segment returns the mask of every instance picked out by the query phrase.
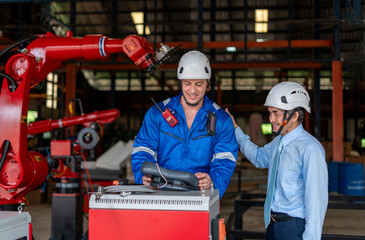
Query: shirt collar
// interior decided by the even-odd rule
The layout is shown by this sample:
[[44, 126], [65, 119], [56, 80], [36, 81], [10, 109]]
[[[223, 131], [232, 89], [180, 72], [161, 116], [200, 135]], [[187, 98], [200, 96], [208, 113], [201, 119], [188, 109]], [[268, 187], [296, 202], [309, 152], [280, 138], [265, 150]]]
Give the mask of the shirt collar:
[[302, 127], [302, 123], [300, 123], [297, 127], [282, 137], [283, 147], [285, 147], [287, 145], [301, 134], [304, 130], [303, 125]]

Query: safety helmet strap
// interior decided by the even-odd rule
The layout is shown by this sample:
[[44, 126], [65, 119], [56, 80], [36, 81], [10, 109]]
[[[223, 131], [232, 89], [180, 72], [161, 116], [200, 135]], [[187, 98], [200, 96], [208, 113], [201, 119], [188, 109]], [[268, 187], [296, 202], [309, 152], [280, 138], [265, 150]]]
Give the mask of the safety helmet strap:
[[279, 129], [277, 132], [273, 132], [274, 135], [280, 135], [283, 129], [288, 123], [292, 118], [297, 111], [296, 110], [291, 113], [287, 119], [286, 120], [287, 112], [289, 111], [285, 110], [284, 113], [284, 115], [283, 120]]

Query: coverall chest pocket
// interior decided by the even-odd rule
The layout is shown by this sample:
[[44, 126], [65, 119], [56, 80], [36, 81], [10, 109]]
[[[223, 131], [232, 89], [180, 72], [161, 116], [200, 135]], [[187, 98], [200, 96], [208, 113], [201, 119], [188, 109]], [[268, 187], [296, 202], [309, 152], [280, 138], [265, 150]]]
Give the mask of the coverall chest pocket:
[[160, 130], [159, 145], [158, 152], [158, 156], [160, 156], [160, 160], [167, 159], [169, 159], [172, 155], [180, 157], [179, 154], [180, 153], [182, 148], [183, 148], [184, 141], [181, 137], [176, 135], [176, 134], [162, 130]]
[[210, 160], [212, 157], [213, 143], [213, 139], [214, 137], [209, 135], [205, 132], [200, 135], [194, 136], [192, 138], [191, 144], [192, 152], [194, 152], [192, 158], [200, 162], [206, 162], [206, 164], [209, 164]]

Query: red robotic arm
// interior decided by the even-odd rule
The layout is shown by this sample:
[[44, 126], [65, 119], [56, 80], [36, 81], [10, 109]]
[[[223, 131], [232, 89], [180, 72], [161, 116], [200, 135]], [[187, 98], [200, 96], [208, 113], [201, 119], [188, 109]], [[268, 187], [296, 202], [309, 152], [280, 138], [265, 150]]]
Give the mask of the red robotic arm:
[[92, 35], [81, 38], [72, 37], [72, 33], [68, 32], [66, 37], [59, 37], [50, 33], [44, 35], [40, 35], [18, 54], [16, 54], [9, 59], [6, 65], [5, 70], [8, 77], [3, 79], [0, 92], [0, 204], [4, 204], [19, 203], [24, 201], [24, 195], [40, 185], [45, 180], [48, 173], [48, 164], [44, 158], [40, 153], [36, 152], [27, 151], [27, 113], [29, 102], [29, 98], [30, 86], [39, 83], [45, 79], [47, 75], [61, 65], [63, 61], [81, 58], [98, 60], [103, 59], [114, 53], [124, 52], [135, 64], [140, 66], [145, 69], [153, 69], [155, 63], [160, 64], [160, 60], [165, 58], [173, 51], [163, 51], [162, 56], [159, 52], [156, 57], [152, 49], [145, 39], [135, 35], [131, 35], [123, 39], [111, 39], [107, 37], [98, 35]]
[[69, 31], [66, 37], [59, 37], [51, 33], [41, 35], [29, 44], [26, 49], [21, 50], [23, 54], [18, 54], [9, 59], [6, 70], [8, 74], [12, 76], [16, 80], [20, 80], [29, 69], [35, 67], [36, 70], [31, 80], [32, 85], [43, 81], [47, 75], [49, 73], [61, 65], [63, 61], [81, 58], [92, 60], [104, 59], [110, 56], [110, 54], [124, 52], [136, 65], [140, 66], [144, 69], [150, 67], [153, 63], [154, 51], [148, 43], [145, 38], [135, 35], [130, 35], [124, 39], [111, 39], [105, 36], [97, 35], [88, 35], [82, 38], [76, 38], [72, 37], [72, 33]]

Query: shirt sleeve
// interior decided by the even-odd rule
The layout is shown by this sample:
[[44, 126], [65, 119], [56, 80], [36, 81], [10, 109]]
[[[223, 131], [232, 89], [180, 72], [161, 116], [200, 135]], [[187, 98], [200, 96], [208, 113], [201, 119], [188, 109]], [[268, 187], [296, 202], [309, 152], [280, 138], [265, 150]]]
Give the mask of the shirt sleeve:
[[132, 169], [135, 179], [135, 183], [141, 184], [142, 182], [143, 173], [141, 171], [141, 167], [143, 162], [147, 161], [155, 163], [157, 162], [157, 151], [159, 139], [159, 123], [156, 119], [154, 113], [154, 106], [149, 109], [149, 110], [146, 114], [143, 121], [142, 126], [135, 140], [131, 156]]
[[305, 218], [306, 221], [305, 230], [303, 234], [303, 239], [316, 239], [320, 240], [321, 238], [323, 224], [328, 203], [328, 177], [327, 164], [326, 164], [324, 152], [320, 151], [310, 151], [306, 156], [304, 160], [303, 173], [304, 182], [305, 186]]
[[271, 159], [271, 155], [273, 151], [273, 147], [277, 141], [275, 139], [271, 142], [267, 144], [263, 147], [259, 147], [251, 141], [250, 142], [250, 137], [244, 133], [243, 132], [239, 126], [235, 130], [235, 134], [240, 150], [251, 163], [258, 168], [268, 168]]
[[228, 115], [223, 122], [220, 130], [218, 134], [216, 142], [213, 149], [213, 157], [210, 164], [210, 170], [209, 175], [213, 182], [215, 188], [219, 190], [220, 198], [222, 197], [227, 188], [236, 165], [238, 147], [234, 132], [234, 129], [232, 121]]

